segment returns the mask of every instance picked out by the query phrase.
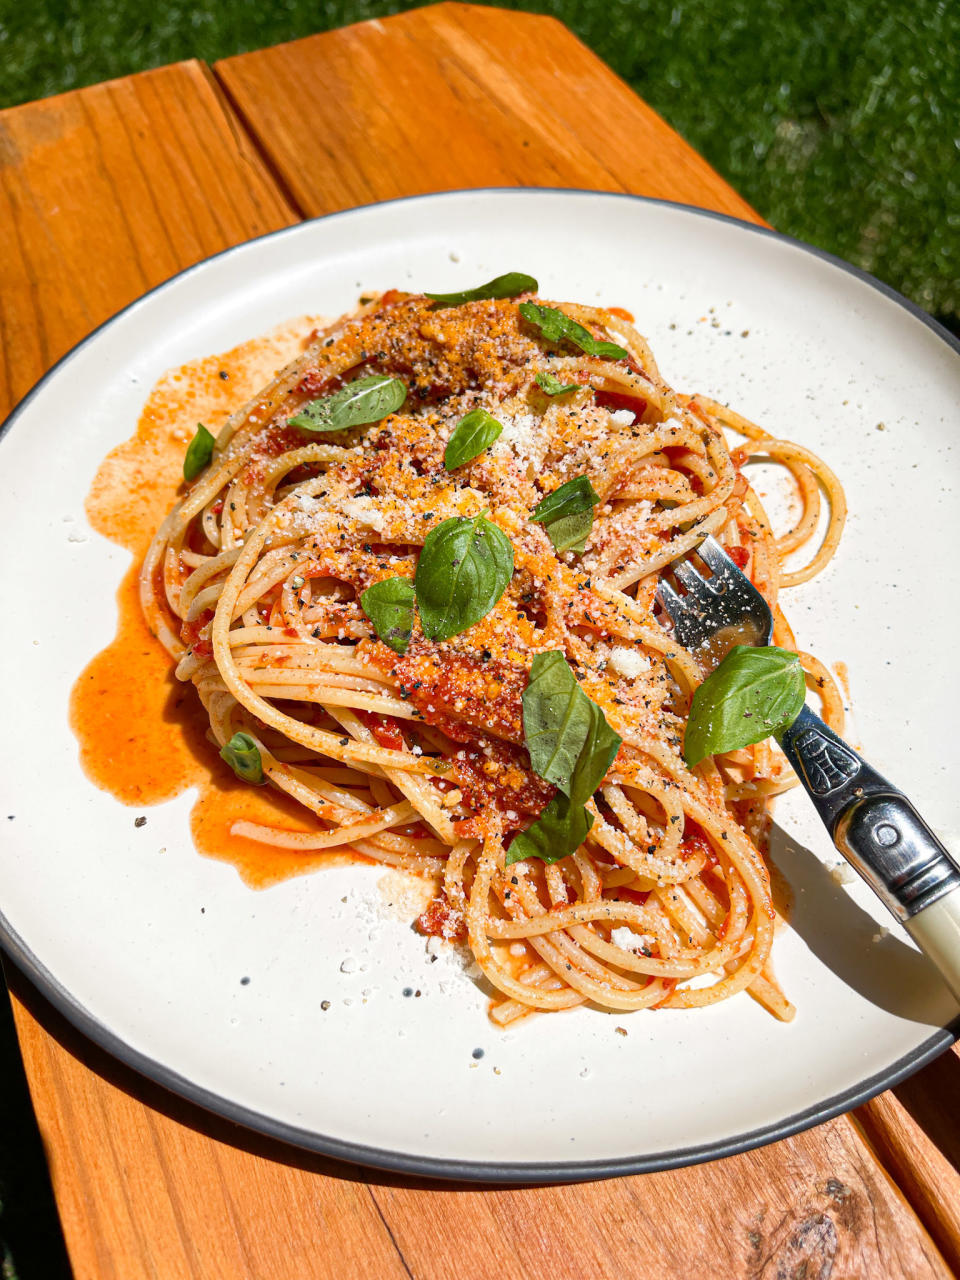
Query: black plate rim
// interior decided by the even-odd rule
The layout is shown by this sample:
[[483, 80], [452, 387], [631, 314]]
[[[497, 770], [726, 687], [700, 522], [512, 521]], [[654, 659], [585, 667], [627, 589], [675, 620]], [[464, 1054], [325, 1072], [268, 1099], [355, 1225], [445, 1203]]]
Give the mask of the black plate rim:
[[[0, 911], [0, 949], [70, 1024], [110, 1055], [156, 1084], [214, 1114], [252, 1131], [313, 1152], [358, 1165], [439, 1180], [467, 1181], [499, 1185], [588, 1181], [679, 1168], [742, 1153], [802, 1132], [855, 1108], [922, 1068], [960, 1038], [960, 1017], [933, 1034], [916, 1049], [853, 1087], [773, 1123], [731, 1138], [648, 1155], [585, 1161], [523, 1162], [487, 1162], [412, 1155], [337, 1139], [280, 1121], [219, 1096], [131, 1046], [92, 1015], [47, 970]], [[675, 209], [689, 215], [728, 223], [752, 234], [778, 240], [819, 258], [860, 280], [906, 310], [960, 356], [960, 341], [920, 307], [887, 284], [829, 252], [788, 235], [729, 215], [677, 202], [625, 193], [575, 188], [504, 188], [451, 189], [357, 206], [299, 222], [227, 248], [176, 273], [115, 313], [69, 350], [35, 384], [0, 426], [0, 444], [42, 388], [106, 328], [159, 293], [218, 259], [239, 254], [267, 240], [297, 234], [307, 224], [356, 215], [392, 205], [490, 195], [512, 198], [536, 191], [556, 195], [624, 200]]]

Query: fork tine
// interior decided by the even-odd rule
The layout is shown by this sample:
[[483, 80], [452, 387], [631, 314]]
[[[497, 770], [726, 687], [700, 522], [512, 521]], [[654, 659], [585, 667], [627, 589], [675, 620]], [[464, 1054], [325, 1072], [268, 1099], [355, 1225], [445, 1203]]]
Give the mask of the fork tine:
[[730, 562], [728, 556], [720, 545], [712, 535], [706, 535], [695, 551], [715, 574], [729, 568]]
[[772, 644], [773, 618], [770, 608], [760, 592], [712, 535], [708, 535], [697, 547], [696, 553], [711, 571], [711, 576], [699, 580], [702, 601], [704, 588], [717, 598], [725, 601], [726, 618], [714, 611], [714, 606], [705, 604], [705, 617], [711, 617], [716, 629], [730, 621], [736, 622], [745, 617], [750, 618], [758, 629], [761, 644]]
[[675, 576], [689, 591], [694, 592], [702, 591], [704, 584], [704, 579], [688, 561], [675, 563], [671, 566]]
[[661, 603], [671, 618], [675, 620], [676, 614], [684, 609], [684, 603], [682, 598], [668, 582], [660, 581], [657, 590], [657, 595]]
[[702, 640], [704, 632], [703, 614], [700, 600], [693, 594], [680, 596], [668, 582], [660, 581], [657, 591], [657, 598], [673, 623], [674, 634], [679, 644], [686, 648], [694, 647]]
[[658, 586], [656, 597], [672, 622], [676, 633], [678, 629], [684, 629], [688, 615], [687, 602], [685, 598], [679, 595], [669, 583], [661, 581]]

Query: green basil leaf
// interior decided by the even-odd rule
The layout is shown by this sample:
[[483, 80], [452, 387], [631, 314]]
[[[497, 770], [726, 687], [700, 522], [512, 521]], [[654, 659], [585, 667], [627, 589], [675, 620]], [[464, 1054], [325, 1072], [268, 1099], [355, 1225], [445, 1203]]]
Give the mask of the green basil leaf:
[[547, 532], [557, 552], [561, 553], [570, 550], [580, 554], [585, 550], [586, 540], [592, 529], [593, 517], [591, 512], [567, 516], [545, 526]]
[[576, 805], [585, 803], [601, 783], [623, 740], [609, 726], [599, 706], [584, 693], [562, 651], [554, 650], [536, 656], [533, 661], [529, 680], [522, 697], [524, 736], [532, 767], [538, 775], [553, 783]]
[[795, 720], [805, 702], [804, 674], [797, 654], [774, 646], [758, 647], [738, 645], [731, 650], [711, 675], [699, 686], [694, 695], [684, 741], [684, 758], [690, 768], [707, 756], [737, 749], [760, 741], [783, 730]]
[[538, 503], [530, 517], [533, 522], [542, 523], [557, 553], [571, 550], [582, 553], [593, 524], [593, 507], [601, 501], [587, 476], [579, 476], [564, 483]]
[[444, 640], [469, 628], [485, 616], [497, 603], [512, 578], [514, 563], [514, 548], [506, 535], [481, 512], [476, 518], [454, 517], [443, 522], [428, 533], [419, 559], [414, 580], [417, 602], [424, 634], [431, 640]]
[[361, 608], [372, 623], [380, 640], [399, 654], [404, 654], [411, 638], [414, 613], [415, 595], [413, 581], [405, 577], [394, 577], [377, 582], [365, 590], [360, 597]]
[[407, 386], [399, 379], [382, 375], [370, 375], [351, 382], [335, 392], [309, 402], [289, 421], [289, 425], [312, 432], [338, 432], [353, 427], [377, 422], [401, 408], [408, 393]]
[[426, 297], [431, 299], [436, 305], [433, 309], [456, 306], [475, 301], [506, 298], [529, 292], [536, 293], [538, 289], [538, 283], [533, 277], [523, 273], [512, 272], [497, 277], [485, 284], [469, 290], [447, 294], [425, 293]]
[[553, 396], [564, 394], [572, 391], [581, 389], [581, 384], [577, 383], [567, 384], [562, 383], [555, 375], [548, 371], [544, 371], [536, 374], [535, 380], [548, 395]]
[[593, 816], [581, 805], [574, 804], [566, 795], [558, 794], [548, 803], [537, 820], [526, 830], [517, 834], [513, 839], [506, 853], [505, 861], [508, 866], [530, 857], [536, 857], [547, 863], [554, 863], [576, 851], [584, 841], [593, 824]]
[[607, 341], [595, 339], [587, 329], [558, 309], [528, 302], [519, 304], [519, 311], [522, 317], [539, 329], [547, 340], [554, 342], [568, 341], [590, 355], [621, 359], [628, 357], [628, 352], [620, 346]]
[[260, 752], [254, 740], [248, 733], [236, 732], [230, 740], [221, 748], [220, 755], [230, 766], [239, 779], [257, 785], [263, 785], [266, 781], [263, 772]]
[[503, 425], [484, 410], [478, 408], [466, 414], [457, 425], [446, 446], [444, 457], [445, 469], [451, 471], [475, 458], [499, 437], [503, 429]]
[[198, 424], [197, 430], [186, 451], [183, 466], [183, 476], [186, 481], [191, 481], [205, 469], [211, 459], [215, 442], [215, 438], [209, 430], [202, 424]]
[[531, 518], [536, 522], [547, 523], [569, 515], [588, 512], [601, 501], [588, 477], [581, 474], [564, 483], [541, 500], [533, 510]]

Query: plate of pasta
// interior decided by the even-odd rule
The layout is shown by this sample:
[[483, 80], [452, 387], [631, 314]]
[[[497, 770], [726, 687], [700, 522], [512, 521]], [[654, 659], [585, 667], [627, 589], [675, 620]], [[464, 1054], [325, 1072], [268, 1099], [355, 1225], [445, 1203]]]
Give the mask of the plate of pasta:
[[149, 1077], [249, 1127], [354, 1161], [428, 1174], [510, 1181], [604, 1176], [711, 1159], [795, 1132], [869, 1098], [952, 1043], [958, 1009], [938, 977], [833, 850], [764, 721], [732, 741], [713, 740], [694, 694], [724, 685], [723, 649], [684, 650], [658, 600], [677, 563], [712, 534], [767, 598], [794, 690], [908, 791], [949, 840], [960, 821], [942, 726], [958, 677], [924, 650], [914, 619], [936, 583], [958, 572], [943, 550], [960, 531], [951, 407], [960, 395], [958, 344], [907, 302], [853, 269], [784, 237], [691, 208], [594, 192], [510, 190], [420, 196], [310, 221], [230, 250], [173, 278], [103, 326], [55, 367], [7, 421], [0, 447], [0, 571], [6, 598], [36, 600], [13, 632], [0, 819], [0, 943], [79, 1028]]

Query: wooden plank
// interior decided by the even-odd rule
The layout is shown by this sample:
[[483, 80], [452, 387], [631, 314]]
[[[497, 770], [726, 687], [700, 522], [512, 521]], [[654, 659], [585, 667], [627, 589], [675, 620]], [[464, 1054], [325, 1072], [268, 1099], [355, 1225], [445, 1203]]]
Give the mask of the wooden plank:
[[[205, 66], [190, 62], [0, 113], [0, 342], [0, 416], [4, 415], [53, 361], [101, 321], [171, 274], [223, 248], [296, 221], [296, 214], [275, 184]], [[225, 1124], [219, 1141], [205, 1135], [201, 1116], [112, 1062], [69, 1029], [20, 977], [10, 976], [18, 1032], [76, 1280], [116, 1280], [309, 1275], [312, 1260], [336, 1226], [346, 1274], [358, 1274], [369, 1258], [387, 1279], [405, 1274], [385, 1226], [364, 1184], [329, 1178], [320, 1204], [313, 1173], [229, 1144], [234, 1130]]]
[[469, 1268], [459, 1274], [524, 1278], [555, 1276], [568, 1280], [593, 1280], [597, 1277], [652, 1277], [685, 1280], [713, 1280], [721, 1276], [786, 1280], [795, 1277], [911, 1277], [947, 1273], [930, 1242], [910, 1225], [912, 1219], [864, 1147], [845, 1123], [836, 1123], [769, 1148], [705, 1166], [603, 1183], [535, 1190], [458, 1191], [431, 1198], [430, 1233], [423, 1234], [423, 1192], [402, 1188], [377, 1190], [378, 1197], [413, 1276], [432, 1279], [457, 1274], [458, 1259], [489, 1258], [484, 1270]]
[[877, 1097], [854, 1113], [854, 1118], [938, 1246], [953, 1271], [960, 1274], [960, 1114], [956, 1101], [960, 1093], [960, 1050], [957, 1046], [891, 1091]]
[[279, 1280], [366, 1276], [403, 1280], [407, 1273], [368, 1188], [334, 1164], [249, 1135], [150, 1084], [76, 1034], [13, 970], [9, 974], [20, 1038], [76, 1280]]
[[549, 17], [448, 3], [342, 29], [216, 63], [217, 76], [303, 212], [312, 216], [371, 201], [431, 191], [486, 186], [557, 186], [633, 192], [695, 204], [759, 222], [757, 214], [678, 135], [560, 23]]
[[4, 249], [0, 257], [0, 416], [4, 415], [55, 360], [104, 319], [173, 273], [230, 245], [295, 221], [296, 215], [268, 175], [261, 158], [234, 117], [208, 70], [201, 63], [189, 62], [0, 112], [0, 225]]
[[[298, 206], [311, 213], [418, 190], [495, 182], [596, 186], [662, 195], [750, 216], [747, 207], [598, 61], [551, 20], [446, 6], [301, 42], [262, 71], [278, 50], [230, 62], [222, 72], [282, 184], [278, 187], [201, 66], [186, 64], [0, 114], [0, 235], [8, 249], [0, 261], [0, 319], [5, 356], [0, 404], [9, 405], [65, 349], [96, 323], [169, 273], [235, 241], [294, 220]], [[244, 1133], [150, 1086], [75, 1034], [21, 978], [13, 981], [17, 1024], [77, 1280], [229, 1277], [233, 1280], [353, 1277], [562, 1277], [865, 1276], [942, 1277], [947, 1273], [935, 1246], [848, 1121], [840, 1120], [772, 1148], [701, 1168], [571, 1188], [496, 1190], [444, 1187], [347, 1168]], [[306, 178], [294, 163], [316, 98], [326, 112], [312, 121]], [[629, 128], [633, 151], [626, 157], [607, 138]], [[290, 75], [306, 77], [311, 98], [291, 97]], [[336, 112], [326, 101], [340, 87]]]
[[823, 1277], [945, 1280], [951, 1274], [923, 1228], [846, 1118], [746, 1155], [684, 1170], [566, 1187], [494, 1189], [441, 1184], [351, 1168], [246, 1133], [164, 1093], [78, 1037], [20, 978], [13, 977], [14, 996], [25, 1004], [20, 1031], [55, 1176], [77, 1280], [317, 1280], [470, 1279], [475, 1280], [647, 1280], [714, 1280], [718, 1276], [771, 1280]]

